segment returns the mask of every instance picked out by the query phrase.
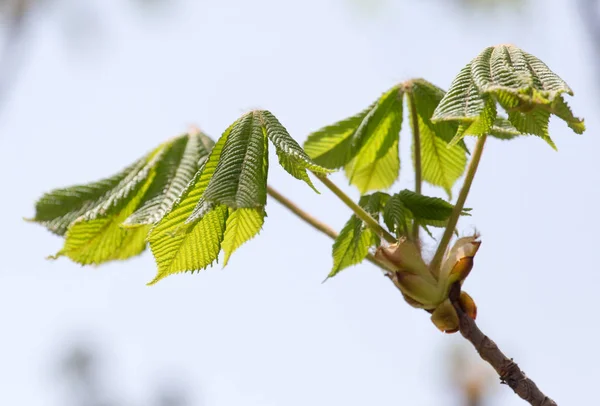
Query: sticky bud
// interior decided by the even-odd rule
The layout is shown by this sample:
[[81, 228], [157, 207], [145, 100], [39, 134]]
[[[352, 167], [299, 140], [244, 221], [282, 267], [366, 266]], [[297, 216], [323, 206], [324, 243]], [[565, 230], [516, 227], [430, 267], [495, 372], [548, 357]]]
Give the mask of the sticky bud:
[[434, 308], [438, 301], [440, 295], [438, 286], [434, 285], [430, 283], [419, 275], [411, 274], [413, 273], [398, 271], [395, 276], [397, 279], [398, 285], [403, 294], [409, 297], [418, 303], [420, 308], [430, 309]]
[[447, 333], [454, 333], [459, 330], [459, 318], [457, 312], [452, 304], [449, 299], [446, 299], [435, 309], [431, 316], [432, 321], [440, 331]]
[[394, 270], [423, 275], [429, 275], [429, 269], [423, 260], [419, 249], [412, 241], [406, 240], [402, 240], [397, 243], [384, 247], [379, 247], [375, 254], [375, 258], [387, 264]]
[[457, 240], [447, 255], [442, 267], [440, 277], [447, 280], [446, 281], [448, 287], [457, 282], [463, 282], [472, 270], [475, 256], [482, 242], [477, 240], [479, 236], [475, 235], [470, 237], [464, 237]]
[[477, 307], [472, 297], [462, 290], [459, 297], [459, 302], [460, 306], [465, 313], [471, 318], [475, 321], [477, 314]]

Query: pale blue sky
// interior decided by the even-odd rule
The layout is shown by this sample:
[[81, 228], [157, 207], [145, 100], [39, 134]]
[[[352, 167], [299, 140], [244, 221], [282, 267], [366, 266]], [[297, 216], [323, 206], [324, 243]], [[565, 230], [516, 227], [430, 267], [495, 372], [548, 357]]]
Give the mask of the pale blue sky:
[[[571, 85], [577, 96], [569, 101], [578, 116], [585, 116], [588, 132], [578, 137], [557, 119], [550, 124], [558, 154], [537, 138], [489, 143], [469, 201], [473, 216], [462, 221], [458, 229], [465, 234], [477, 227], [484, 241], [465, 287], [479, 305], [479, 325], [560, 405], [590, 404], [600, 379], [597, 312], [600, 278], [596, 261], [599, 223], [596, 213], [600, 180], [597, 83], [589, 44], [571, 0], [534, 0], [517, 14], [466, 14], [442, 1], [387, 1], [377, 13], [367, 18], [343, 0], [179, 2], [168, 18], [141, 18], [118, 2], [95, 1], [106, 35], [80, 52], [67, 51], [53, 15], [40, 20], [31, 33], [31, 51], [0, 120], [0, 181], [4, 190], [0, 204], [0, 321], [0, 405], [63, 406], [54, 371], [56, 359], [76, 339], [88, 340], [104, 351], [111, 370], [108, 383], [142, 404], [157, 385], [176, 379], [189, 387], [191, 399], [204, 398], [207, 406], [401, 405], [420, 406], [455, 405], [444, 376], [448, 346], [463, 342], [461, 337], [440, 335], [424, 312], [410, 308], [378, 270], [365, 263], [321, 284], [331, 265], [331, 241], [300, 223], [274, 201], [267, 204], [268, 218], [260, 237], [238, 250], [224, 271], [219, 266], [199, 274], [171, 276], [154, 287], [145, 287], [156, 271], [150, 252], [129, 261], [85, 269], [64, 259], [50, 263], [43, 258], [59, 249], [62, 240], [20, 218], [33, 215], [33, 201], [50, 188], [90, 181], [112, 174], [159, 143], [195, 124], [215, 137], [248, 108], [269, 108], [300, 142], [311, 131], [361, 110], [387, 88], [412, 77], [423, 77], [446, 89], [459, 69], [486, 46], [510, 41], [542, 59]], [[351, 213], [323, 188], [319, 196], [281, 170], [272, 160], [269, 183], [339, 230]], [[403, 137], [401, 188], [412, 186], [407, 136]], [[498, 387], [494, 405], [523, 405], [506, 387]], [[340, 174], [332, 178], [345, 186]]]

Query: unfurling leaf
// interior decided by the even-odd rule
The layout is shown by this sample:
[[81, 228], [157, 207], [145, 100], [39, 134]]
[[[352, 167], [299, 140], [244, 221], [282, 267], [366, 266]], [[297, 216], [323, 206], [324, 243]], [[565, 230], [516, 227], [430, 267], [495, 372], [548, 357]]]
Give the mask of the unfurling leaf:
[[[352, 215], [341, 231], [339, 235], [334, 242], [332, 252], [334, 263], [332, 270], [328, 276], [330, 278], [336, 275], [342, 270], [363, 261], [367, 255], [370, 247], [374, 247], [380, 245], [380, 239], [375, 232], [368, 228], [356, 215]], [[370, 195], [362, 196], [358, 204], [373, 217], [378, 220], [381, 213], [390, 195], [378, 192]]]
[[198, 271], [212, 265], [218, 258], [220, 251], [224, 251], [226, 264], [234, 251], [257, 234], [262, 227], [265, 215], [268, 162], [268, 140], [275, 144], [280, 163], [294, 177], [304, 181], [312, 187], [307, 170], [322, 174], [330, 171], [313, 162], [276, 118], [269, 111], [253, 111], [246, 114], [232, 124], [219, 139], [206, 162], [169, 213], [151, 230], [149, 237], [150, 246], [158, 264], [158, 274], [151, 284], [173, 273]]
[[304, 145], [305, 150], [314, 161], [328, 168], [333, 169], [344, 167], [351, 184], [355, 185], [362, 193], [372, 190], [389, 188], [394, 182], [398, 176], [400, 166], [398, 144], [403, 112], [402, 106], [403, 92], [400, 86], [395, 86], [384, 94], [374, 103], [366, 109], [356, 115], [310, 134]]
[[195, 133], [176, 138], [162, 145], [115, 176], [92, 184], [55, 190], [43, 196], [36, 204], [36, 216], [32, 220], [41, 223], [54, 233], [65, 236], [64, 246], [54, 258], [64, 255], [81, 264], [100, 264], [106, 261], [129, 258], [142, 252], [146, 245], [146, 236], [152, 223], [166, 211], [197, 170], [199, 161], [207, 154], [212, 142], [208, 137], [200, 133]]
[[499, 103], [507, 113], [511, 125], [519, 132], [527, 134], [537, 135], [556, 148], [548, 134], [548, 124], [551, 113], [564, 120], [576, 133], [582, 133], [585, 129], [583, 120], [574, 116], [564, 100], [563, 94], [573, 95], [573, 91], [564, 81], [537, 58], [512, 45], [499, 45], [494, 47], [488, 47], [462, 70], [453, 82], [448, 92], [436, 110], [432, 119], [436, 121], [457, 121], [460, 125], [455, 139], [460, 139], [466, 135], [478, 135], [486, 133], [505, 135], [508, 133], [490, 127], [490, 123], [494, 123], [495, 102]]

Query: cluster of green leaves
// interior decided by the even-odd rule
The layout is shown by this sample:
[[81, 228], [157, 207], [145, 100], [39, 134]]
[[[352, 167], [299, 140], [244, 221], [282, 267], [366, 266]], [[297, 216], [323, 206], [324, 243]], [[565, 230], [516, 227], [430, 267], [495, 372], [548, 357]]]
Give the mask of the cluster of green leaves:
[[[347, 178], [363, 194], [369, 191], [387, 189], [398, 179], [400, 170], [399, 141], [403, 121], [404, 107], [406, 102], [414, 140], [413, 145], [413, 163], [415, 159], [415, 142], [419, 141], [423, 180], [434, 186], [442, 187], [451, 198], [451, 188], [465, 171], [468, 151], [464, 143], [460, 142], [455, 145], [448, 145], [459, 129], [459, 123], [451, 121], [432, 122], [431, 117], [445, 95], [443, 90], [423, 79], [414, 79], [393, 87], [368, 107], [356, 115], [327, 126], [309, 135], [304, 145], [305, 150], [314, 161], [327, 168], [333, 169], [344, 168]], [[505, 120], [498, 118], [490, 130], [492, 136], [505, 139], [520, 135], [518, 131]]]
[[[451, 189], [464, 172], [469, 152], [463, 139], [467, 135], [479, 136], [485, 134], [502, 139], [510, 139], [522, 134], [535, 134], [554, 146], [548, 134], [548, 118], [553, 114], [564, 120], [577, 134], [586, 130], [582, 120], [574, 117], [562, 94], [573, 94], [570, 88], [539, 59], [513, 46], [502, 45], [487, 48], [461, 71], [447, 92], [422, 79], [414, 79], [395, 86], [361, 112], [310, 134], [302, 149], [269, 111], [251, 111], [235, 121], [215, 143], [200, 132], [183, 135], [163, 144], [116, 175], [94, 183], [55, 190], [43, 196], [37, 203], [34, 220], [65, 239], [64, 246], [54, 257], [65, 256], [84, 265], [128, 258], [143, 252], [148, 242], [158, 265], [158, 274], [151, 284], [173, 273], [200, 270], [212, 265], [223, 250], [225, 265], [236, 249], [259, 233], [264, 223], [266, 203], [269, 141], [275, 146], [279, 162], [289, 174], [314, 188], [307, 171], [322, 175], [342, 167], [348, 179], [361, 193], [359, 205], [377, 221], [381, 221], [399, 238], [418, 234], [413, 227], [445, 227], [455, 207], [444, 200], [405, 190], [392, 195], [382, 192], [397, 180], [400, 172], [399, 141], [406, 103], [413, 137], [412, 152], [417, 178], [444, 189], [451, 198]], [[365, 259], [370, 249], [380, 245], [380, 237], [353, 214], [333, 244], [333, 268], [329, 277]], [[506, 111], [507, 119], [498, 114], [497, 103]]]
[[[359, 205], [378, 221], [383, 220], [389, 231], [395, 234], [400, 238], [410, 236], [415, 223], [427, 230], [427, 226], [438, 227], [445, 227], [452, 213], [454, 206], [441, 198], [424, 196], [409, 190], [402, 190], [401, 192], [391, 195], [381, 192], [364, 195], [360, 198]], [[340, 232], [333, 245], [332, 253], [334, 264], [328, 278], [335, 276], [344, 269], [361, 262], [367, 257], [369, 250], [380, 246], [380, 237], [363, 223], [356, 215], [352, 215]], [[462, 214], [467, 216], [470, 209], [465, 209]]]
[[207, 136], [201, 133], [186, 134], [163, 144], [116, 175], [95, 183], [54, 190], [44, 195], [37, 203], [34, 221], [44, 225], [51, 231], [65, 238], [64, 246], [56, 256], [66, 256], [74, 261], [85, 265], [132, 257], [142, 252], [148, 241], [158, 266], [158, 274], [151, 284], [173, 273], [204, 269], [215, 262], [223, 249], [226, 263], [233, 252], [260, 231], [264, 222], [267, 191], [268, 152], [269, 140], [275, 147], [280, 163], [287, 172], [313, 187], [306, 170], [324, 174], [330, 171], [314, 163], [273, 115], [267, 111], [252, 111], [239, 118], [225, 131], [216, 144]]
[[478, 136], [489, 133], [497, 121], [497, 103], [507, 112], [510, 125], [521, 133], [539, 136], [552, 146], [556, 148], [548, 133], [549, 116], [554, 115], [565, 121], [574, 132], [581, 134], [586, 129], [583, 120], [575, 117], [564, 99], [563, 94], [573, 95], [573, 91], [560, 77], [553, 72], [538, 58], [512, 45], [499, 45], [487, 48], [462, 69], [453, 82], [447, 94], [437, 107], [432, 118], [433, 123], [452, 122], [458, 124], [458, 129], [450, 144], [458, 143], [466, 135]]

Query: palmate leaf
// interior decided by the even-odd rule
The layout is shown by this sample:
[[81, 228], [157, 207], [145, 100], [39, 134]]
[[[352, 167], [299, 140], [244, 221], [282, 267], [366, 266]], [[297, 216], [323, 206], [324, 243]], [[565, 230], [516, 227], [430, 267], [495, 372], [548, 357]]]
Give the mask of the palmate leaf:
[[215, 145], [209, 157], [174, 206], [156, 225], [150, 232], [148, 240], [158, 266], [158, 272], [152, 284], [171, 274], [183, 272], [193, 272], [206, 268], [217, 260], [221, 249], [225, 254], [225, 265], [236, 249], [259, 233], [264, 222], [268, 165], [268, 139], [276, 146], [281, 165], [293, 176], [313, 186], [308, 177], [307, 170], [322, 174], [330, 171], [313, 162], [269, 111], [252, 111], [241, 117], [226, 130]]
[[151, 230], [148, 237], [148, 241], [158, 267], [157, 275], [149, 284], [154, 284], [163, 278], [172, 274], [203, 269], [212, 264], [218, 257], [223, 239], [228, 212], [228, 208], [223, 205], [207, 205], [199, 202], [211, 179], [216, 169], [224, 147], [230, 133], [236, 122], [225, 131], [212, 150], [208, 158], [171, 209]]
[[[334, 242], [332, 249], [332, 254], [334, 263], [331, 271], [328, 276], [328, 279], [336, 275], [341, 271], [346, 268], [362, 262], [366, 257], [370, 248], [380, 245], [380, 239], [375, 232], [365, 226], [363, 222], [356, 215], [352, 215]], [[388, 194], [378, 192], [373, 194], [362, 196], [358, 204], [369, 213], [373, 217], [378, 220], [389, 196]]]
[[[173, 193], [177, 193], [177, 187], [181, 184], [185, 185], [197, 169], [198, 159], [207, 153], [205, 144], [210, 141], [205, 135], [198, 133], [178, 137], [160, 146], [117, 175], [105, 180], [86, 185], [55, 190], [43, 196], [36, 204], [36, 217], [32, 220], [40, 222], [52, 231], [65, 236], [64, 246], [53, 258], [65, 256], [81, 264], [100, 264], [109, 260], [126, 259], [141, 253], [146, 247], [145, 239], [151, 224], [148, 217], [148, 209], [153, 206], [158, 213], [174, 200]], [[129, 217], [143, 221], [127, 224], [140, 228], [132, 229], [122, 227]], [[182, 168], [189, 166], [188, 170], [168, 170], [168, 168]]]
[[510, 124], [519, 132], [538, 136], [556, 148], [548, 134], [549, 117], [553, 114], [565, 121], [576, 133], [583, 133], [585, 129], [584, 121], [574, 116], [564, 100], [563, 93], [573, 95], [573, 91], [564, 81], [537, 58], [512, 45], [500, 45], [487, 48], [463, 68], [452, 84], [450, 89], [434, 113], [432, 121], [457, 121], [460, 125], [455, 138], [460, 139], [466, 135], [478, 135], [489, 132], [502, 138], [506, 139], [507, 132], [500, 131], [496, 128], [490, 128], [490, 123], [497, 123], [495, 116], [495, 104], [498, 103], [507, 111]]

